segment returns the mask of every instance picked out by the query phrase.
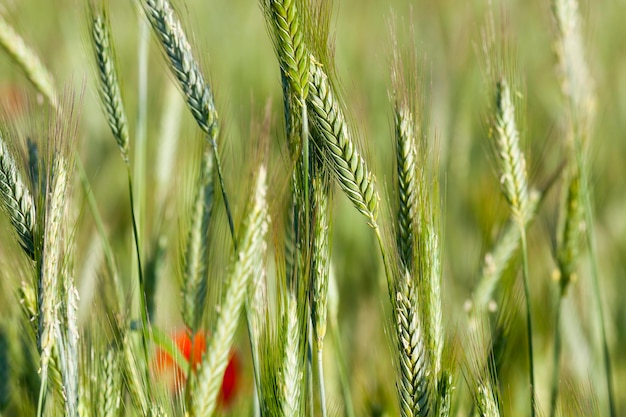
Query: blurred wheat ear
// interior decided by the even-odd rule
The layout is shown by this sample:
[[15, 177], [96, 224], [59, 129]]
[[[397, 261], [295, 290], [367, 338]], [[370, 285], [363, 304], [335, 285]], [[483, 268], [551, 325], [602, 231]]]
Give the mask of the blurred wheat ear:
[[233, 258], [225, 286], [225, 291], [221, 301], [216, 319], [211, 328], [211, 339], [199, 371], [198, 382], [193, 398], [192, 411], [197, 416], [213, 416], [217, 403], [217, 398], [224, 372], [226, 368], [230, 351], [244, 303], [249, 280], [255, 274], [259, 273], [262, 268], [266, 247], [265, 240], [270, 221], [267, 209], [266, 194], [267, 189], [265, 168], [261, 166], [256, 177], [255, 187], [244, 222], [241, 228], [240, 245], [236, 254]]
[[53, 77], [35, 52], [31, 49], [20, 35], [5, 21], [4, 17], [0, 13], [0, 44], [16, 63], [21, 67], [28, 78], [35, 87], [51, 105], [56, 110], [58, 106], [58, 97], [55, 86]]
[[6, 212], [16, 232], [20, 243], [26, 254], [32, 259], [34, 259], [35, 251], [34, 245], [35, 211], [35, 205], [30, 190], [24, 182], [16, 164], [4, 140], [2, 133], [0, 133], [0, 197], [2, 209]]
[[183, 320], [188, 328], [195, 334], [199, 328], [204, 310], [207, 291], [208, 270], [208, 243], [209, 223], [211, 216], [213, 201], [213, 161], [210, 149], [206, 148], [203, 153], [199, 175], [195, 189], [191, 213], [191, 220], [185, 247], [185, 261], [182, 291], [183, 295], [182, 310]]

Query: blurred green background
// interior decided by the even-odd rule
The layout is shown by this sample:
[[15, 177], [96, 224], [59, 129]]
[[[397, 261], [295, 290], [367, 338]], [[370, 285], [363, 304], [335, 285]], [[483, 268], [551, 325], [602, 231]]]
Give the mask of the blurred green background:
[[[390, 102], [390, 17], [397, 16], [400, 44], [408, 43], [410, 21], [414, 25], [415, 54], [421, 63], [421, 87], [429, 135], [439, 143], [444, 222], [444, 316], [450, 343], [463, 333], [464, 305], [475, 283], [482, 259], [508, 215], [487, 146], [488, 90], [481, 72], [484, 65], [476, 50], [487, 13], [487, 1], [340, 0], [335, 6], [336, 70], [362, 147], [382, 189], [390, 190], [393, 168], [393, 131]], [[626, 183], [623, 170], [626, 162], [626, 0], [583, 1], [582, 9], [588, 60], [596, 83], [598, 115], [592, 140], [592, 181], [596, 213], [595, 226], [603, 297], [619, 413], [626, 415], [626, 311]], [[176, 5], [214, 90], [223, 127], [222, 150], [228, 192], [234, 196], [235, 213], [241, 212], [246, 190], [242, 161], [253, 159], [251, 122], [261, 120], [265, 103], [270, 100], [273, 108], [272, 148], [277, 156], [285, 151], [279, 70], [259, 4], [253, 0], [187, 0]], [[75, 97], [80, 126], [79, 143], [80, 152], [123, 270], [130, 271], [130, 229], [124, 168], [97, 101], [93, 60], [88, 46], [86, 5], [77, 0], [5, 0], [0, 6], [5, 17], [36, 50], [55, 76], [58, 88]], [[374, 237], [361, 217], [342, 196], [336, 200], [333, 263], [340, 290], [342, 335], [358, 410], [367, 410], [395, 401], [388, 344], [381, 307], [387, 294], [377, 292], [378, 274], [382, 273]], [[496, 18], [516, 60], [525, 117], [521, 127], [532, 185], [543, 185], [564, 157], [565, 106], [555, 69], [554, 41], [555, 29], [548, 0], [505, 0], [492, 2]], [[147, 181], [145, 239], [147, 247], [158, 232], [170, 236], [165, 279], [160, 283], [158, 320], [165, 328], [179, 326], [176, 297], [177, 204], [159, 202], [159, 187], [165, 187], [166, 200], [181, 200], [188, 189], [200, 138], [192, 117], [182, 108], [174, 178], [159, 184], [159, 152], [167, 105], [181, 97], [171, 93], [173, 82], [153, 39], [149, 50], [147, 136]], [[535, 350], [539, 405], [548, 406], [556, 290], [552, 275], [555, 265], [551, 254], [561, 190], [557, 182], [532, 229], [529, 237], [532, 305], [535, 321]], [[564, 308], [563, 377], [573, 386], [596, 394], [603, 407], [605, 396], [596, 313], [586, 261], [581, 259], [579, 279], [571, 288]], [[111, 0], [110, 10], [125, 103], [131, 126], [131, 140], [135, 136], [138, 80], [137, 53], [140, 16], [131, 0]], [[504, 410], [515, 415], [525, 407], [525, 343], [522, 313], [515, 320], [503, 377]], [[0, 53], [0, 98], [8, 107], [37, 94], [4, 52]], [[79, 278], [94, 272], [89, 256], [95, 230], [89, 214], [84, 216], [77, 237]], [[282, 168], [269, 166], [273, 176], [280, 177]], [[214, 240], [228, 242], [226, 233], [217, 233]], [[460, 374], [457, 385], [465, 384]]]

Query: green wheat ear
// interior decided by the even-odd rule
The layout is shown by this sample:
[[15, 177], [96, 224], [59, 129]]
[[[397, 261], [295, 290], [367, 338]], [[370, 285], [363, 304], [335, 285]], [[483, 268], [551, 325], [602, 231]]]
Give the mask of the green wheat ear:
[[215, 140], [218, 120], [212, 91], [206, 81], [198, 63], [193, 54], [191, 45], [188, 41], [182, 26], [175, 14], [171, 4], [166, 0], [139, 0], [158, 39], [166, 55], [170, 68], [176, 79], [186, 99], [189, 108], [193, 116], [200, 127], [211, 139]]
[[195, 333], [199, 328], [206, 301], [208, 278], [208, 261], [207, 257], [209, 225], [213, 203], [214, 186], [213, 181], [213, 160], [210, 149], [206, 148], [203, 154], [199, 177], [196, 184], [194, 197], [191, 209], [191, 221], [185, 246], [185, 267], [183, 276], [182, 295], [182, 310], [183, 320], [189, 329]]
[[34, 259], [35, 253], [34, 240], [35, 218], [35, 205], [30, 191], [26, 184], [23, 180], [16, 163], [4, 141], [3, 135], [0, 131], [0, 204], [10, 220], [13, 227], [17, 234], [20, 243], [26, 254], [32, 259]]
[[496, 150], [496, 157], [502, 190], [517, 220], [523, 224], [525, 219], [528, 206], [528, 191], [526, 167], [525, 159], [520, 147], [520, 139], [515, 117], [515, 108], [511, 91], [506, 79], [502, 78], [496, 85], [496, 111], [493, 138]]
[[321, 65], [312, 57], [310, 65], [309, 94], [307, 100], [312, 123], [320, 135], [313, 135], [320, 141], [316, 145], [323, 150], [331, 169], [335, 174], [341, 188], [357, 210], [365, 216], [372, 227], [377, 228], [378, 205], [380, 198], [376, 189], [375, 180], [366, 163], [359, 153], [351, 136], [350, 130], [339, 102], [336, 97], [329, 79]]
[[267, 189], [265, 168], [261, 167], [257, 175], [254, 193], [243, 225], [241, 229], [240, 246], [232, 261], [225, 286], [225, 290], [217, 316], [216, 321], [212, 327], [210, 342], [202, 362], [198, 377], [198, 382], [193, 398], [193, 411], [196, 416], [212, 416], [217, 405], [217, 398], [240, 316], [243, 309], [249, 280], [263, 269], [264, 256], [267, 247], [265, 240], [270, 221], [267, 207], [266, 196]]
[[129, 136], [127, 120], [121, 94], [121, 90], [118, 79], [118, 72], [115, 63], [114, 49], [110, 29], [110, 23], [105, 9], [98, 10], [90, 3], [89, 16], [91, 20], [91, 32], [92, 46], [96, 62], [99, 84], [98, 90], [101, 104], [104, 110], [107, 121], [120, 150], [125, 163], [129, 164], [128, 154], [129, 150]]

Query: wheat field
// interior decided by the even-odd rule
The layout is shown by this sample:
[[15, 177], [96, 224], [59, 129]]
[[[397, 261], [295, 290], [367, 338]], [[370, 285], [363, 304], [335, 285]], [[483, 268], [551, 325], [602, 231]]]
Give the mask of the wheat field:
[[510, 416], [617, 416], [626, 414], [626, 309], [623, 302], [626, 249], [626, 199], [622, 170], [626, 157], [626, 60], [621, 52], [626, 4], [623, 0], [442, 1], [308, 0], [57, 0], [53, 2], [7, 0], [0, 4], [0, 396], [0, 416]]

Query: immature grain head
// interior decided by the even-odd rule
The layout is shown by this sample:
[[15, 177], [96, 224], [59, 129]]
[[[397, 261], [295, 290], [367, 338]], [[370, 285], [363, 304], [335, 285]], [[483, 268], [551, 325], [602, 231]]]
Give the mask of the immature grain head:
[[52, 172], [53, 176], [50, 184], [49, 193], [46, 197], [44, 226], [42, 238], [43, 242], [39, 275], [38, 300], [38, 342], [40, 354], [40, 364], [42, 380], [46, 382], [48, 366], [50, 362], [53, 348], [55, 344], [55, 339], [61, 323], [59, 308], [61, 301], [61, 290], [59, 280], [62, 269], [63, 255], [64, 223], [64, 217], [67, 201], [68, 179], [68, 170], [67, 161], [59, 155], [53, 162]]
[[502, 191], [518, 221], [523, 223], [528, 204], [528, 192], [526, 162], [520, 146], [520, 139], [515, 117], [515, 107], [511, 91], [507, 81], [503, 78], [496, 84], [496, 112], [494, 124], [493, 140], [495, 144], [496, 156]]
[[395, 109], [396, 147], [396, 166], [398, 193], [397, 232], [397, 240], [401, 258], [407, 268], [412, 269], [414, 261], [414, 240], [418, 227], [417, 203], [418, 193], [418, 173], [416, 149], [416, 140], [413, 115], [409, 108], [398, 103]]
[[313, 135], [321, 142], [316, 144], [322, 150], [329, 163], [331, 169], [335, 174], [343, 191], [356, 208], [366, 217], [372, 227], [376, 227], [376, 222], [379, 198], [378, 192], [376, 190], [374, 177], [356, 148], [339, 102], [335, 96], [330, 82], [321, 65], [312, 58], [310, 66], [309, 93], [307, 100], [312, 122], [320, 135]]
[[0, 200], [2, 208], [8, 215], [19, 239], [20, 244], [28, 256], [34, 260], [34, 252], [35, 205], [30, 191], [24, 182], [16, 164], [5, 142], [2, 134], [0, 134]]
[[330, 241], [331, 227], [331, 213], [332, 203], [330, 183], [327, 175], [315, 173], [312, 182], [313, 193], [312, 198], [312, 214], [313, 230], [312, 237], [313, 241], [311, 275], [311, 313], [314, 336], [318, 350], [321, 350], [326, 330], [327, 316], [328, 285], [330, 269], [330, 255], [331, 245]]
[[191, 221], [185, 247], [185, 266], [183, 278], [182, 295], [183, 295], [182, 310], [183, 320], [187, 326], [195, 332], [199, 326], [205, 303], [208, 282], [208, 267], [207, 252], [209, 224], [213, 202], [213, 155], [207, 147], [203, 154], [199, 177], [196, 184], [195, 193], [191, 209]]
[[302, 11], [298, 8], [303, 4], [298, 4], [298, 0], [261, 0], [263, 8], [267, 16], [267, 20], [281, 67], [283, 73], [288, 80], [291, 88], [300, 102], [303, 106], [308, 94], [309, 62], [310, 57], [305, 44], [305, 35], [302, 20]]
[[120, 150], [124, 160], [128, 165], [129, 140], [128, 125], [122, 99], [115, 61], [114, 51], [109, 22], [105, 10], [96, 10], [94, 6], [90, 8], [92, 46], [96, 61], [99, 84], [98, 89], [101, 104], [104, 110], [107, 121]]
[[500, 412], [498, 406], [497, 400], [494, 392], [492, 388], [489, 383], [480, 383], [476, 388], [475, 399], [476, 397], [476, 405], [479, 417], [500, 417]]
[[230, 349], [234, 338], [240, 314], [243, 308], [249, 280], [253, 274], [260, 273], [266, 248], [265, 237], [269, 227], [269, 216], [267, 211], [266, 194], [266, 172], [263, 166], [257, 176], [253, 198], [243, 225], [241, 229], [240, 244], [228, 275], [225, 290], [215, 323], [211, 332], [212, 337], [200, 369], [198, 377], [198, 384], [193, 397], [193, 410], [197, 416], [211, 416], [215, 409], [223, 375], [228, 363]]
[[212, 140], [217, 136], [218, 118], [212, 91], [206, 82], [199, 65], [193, 55], [192, 48], [188, 41], [182, 26], [168, 0], [140, 0], [148, 19], [157, 38], [167, 57], [170, 69], [176, 78], [185, 97], [190, 111], [200, 127]]
[[430, 408], [429, 400], [430, 392], [430, 379], [427, 349], [419, 312], [418, 293], [408, 271], [402, 276], [396, 286], [397, 290], [393, 304], [394, 306], [395, 326], [397, 341], [398, 376], [396, 383], [400, 399], [400, 408], [402, 417], [428, 416]]

